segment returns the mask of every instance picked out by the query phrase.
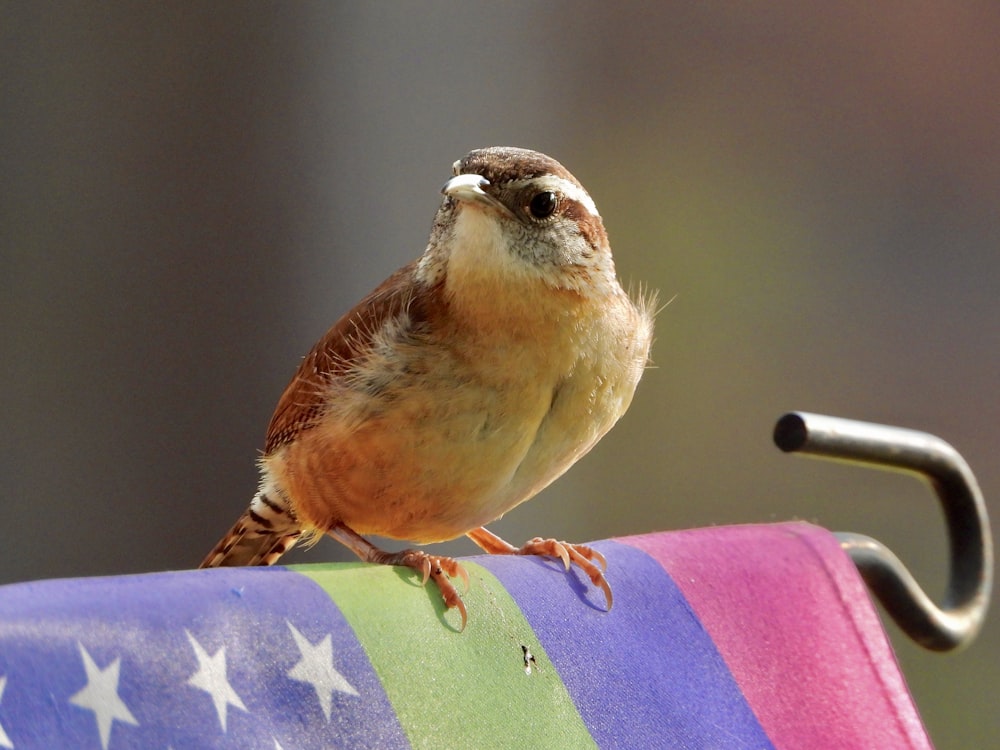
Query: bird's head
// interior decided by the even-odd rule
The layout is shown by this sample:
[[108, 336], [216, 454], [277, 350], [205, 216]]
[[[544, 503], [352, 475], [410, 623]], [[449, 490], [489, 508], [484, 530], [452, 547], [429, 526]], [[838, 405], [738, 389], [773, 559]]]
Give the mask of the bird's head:
[[539, 152], [509, 147], [493, 147], [474, 150], [453, 165], [453, 176], [441, 189], [445, 197], [436, 218], [429, 245], [421, 264], [428, 274], [444, 274], [449, 285], [466, 284], [542, 286], [589, 296], [607, 294], [618, 286], [607, 236], [595, 203], [577, 179], [557, 161]]

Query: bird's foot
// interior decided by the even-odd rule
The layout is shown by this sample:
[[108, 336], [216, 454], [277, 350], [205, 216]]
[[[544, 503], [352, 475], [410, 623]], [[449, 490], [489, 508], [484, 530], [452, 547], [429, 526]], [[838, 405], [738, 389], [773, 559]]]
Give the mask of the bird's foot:
[[422, 576], [422, 585], [426, 585], [428, 580], [432, 580], [438, 588], [444, 601], [446, 608], [457, 608], [462, 618], [460, 630], [464, 630], [468, 620], [466, 606], [451, 580], [457, 577], [462, 578], [467, 592], [469, 587], [469, 575], [456, 560], [447, 557], [432, 555], [419, 550], [409, 549], [393, 553], [382, 550], [344, 524], [337, 524], [329, 529], [327, 533], [348, 547], [363, 561], [385, 565], [409, 567]]
[[460, 630], [464, 630], [467, 623], [467, 608], [451, 579], [462, 578], [465, 592], [469, 590], [469, 576], [465, 569], [455, 560], [448, 557], [432, 555], [419, 550], [408, 549], [394, 553], [390, 553], [379, 550], [377, 555], [367, 557], [368, 561], [389, 565], [409, 567], [422, 576], [422, 586], [430, 579], [438, 587], [447, 609], [457, 608], [462, 618]]
[[602, 590], [606, 598], [606, 609], [610, 610], [613, 604], [613, 593], [604, 575], [607, 565], [605, 557], [598, 551], [585, 545], [537, 537], [530, 540], [519, 548], [515, 547], [483, 527], [479, 527], [466, 535], [488, 554], [530, 555], [543, 556], [560, 559], [568, 572], [572, 564], [577, 565], [590, 579], [593, 584]]

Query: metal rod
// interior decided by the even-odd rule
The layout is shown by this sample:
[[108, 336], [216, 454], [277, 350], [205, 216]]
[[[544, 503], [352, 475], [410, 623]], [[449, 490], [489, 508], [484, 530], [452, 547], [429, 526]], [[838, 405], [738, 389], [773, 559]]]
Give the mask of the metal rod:
[[966, 462], [952, 446], [935, 436], [918, 431], [802, 412], [792, 412], [780, 418], [774, 428], [774, 441], [782, 451], [846, 461], [916, 475], [928, 481], [938, 497], [945, 516], [949, 542], [950, 570], [946, 592], [940, 607], [929, 598], [898, 558], [880, 542], [864, 535], [845, 532], [835, 535], [860, 571], [862, 577], [896, 623], [913, 639], [930, 650], [945, 651], [964, 647], [974, 639], [982, 625], [989, 604], [993, 572], [992, 540], [986, 507], [978, 484]]

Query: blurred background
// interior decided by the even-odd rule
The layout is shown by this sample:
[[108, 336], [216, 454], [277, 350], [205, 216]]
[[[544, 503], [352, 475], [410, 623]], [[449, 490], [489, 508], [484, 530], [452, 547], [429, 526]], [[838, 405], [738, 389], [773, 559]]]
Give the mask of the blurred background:
[[[421, 252], [451, 163], [475, 146], [519, 144], [557, 157], [587, 186], [602, 211], [623, 281], [655, 287], [670, 304], [659, 316], [654, 358], [627, 417], [589, 456], [547, 491], [491, 527], [515, 543], [543, 534], [579, 541], [672, 528], [799, 519], [873, 535], [891, 546], [935, 596], [945, 581], [945, 537], [933, 495], [912, 479], [782, 455], [771, 444], [772, 423], [786, 410], [799, 409], [917, 428], [940, 435], [964, 453], [1000, 519], [1000, 209], [1000, 4], [978, 2], [889, 2], [875, 3], [569, 3], [250, 3], [88, 4], [4, 3], [0, 8], [0, 478], [0, 582], [193, 567], [242, 511], [257, 485], [255, 461], [274, 404], [301, 357], [334, 320], [386, 276]], [[887, 626], [934, 742], [941, 748], [994, 747], [1000, 730], [996, 701], [1000, 614], [996, 606], [983, 634], [967, 652], [943, 656], [922, 651]], [[324, 542], [291, 561], [349, 559], [335, 543]], [[451, 554], [474, 554], [471, 541], [445, 546]]]

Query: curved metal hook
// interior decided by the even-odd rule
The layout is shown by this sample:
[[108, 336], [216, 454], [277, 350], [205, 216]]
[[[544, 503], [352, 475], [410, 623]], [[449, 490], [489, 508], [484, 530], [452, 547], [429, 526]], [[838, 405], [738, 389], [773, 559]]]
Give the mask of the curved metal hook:
[[898, 558], [885, 545], [867, 536], [845, 532], [836, 534], [844, 550], [850, 555], [867, 584], [897, 624], [913, 639], [930, 650], [943, 651], [964, 647], [974, 639], [982, 625], [989, 604], [993, 571], [992, 539], [985, 503], [975, 478], [964, 459], [946, 442], [925, 432], [794, 411], [780, 418], [774, 428], [774, 442], [783, 451], [847, 461], [914, 474], [928, 481], [936, 493], [944, 512], [949, 540], [951, 573], [941, 608], [928, 597]]

